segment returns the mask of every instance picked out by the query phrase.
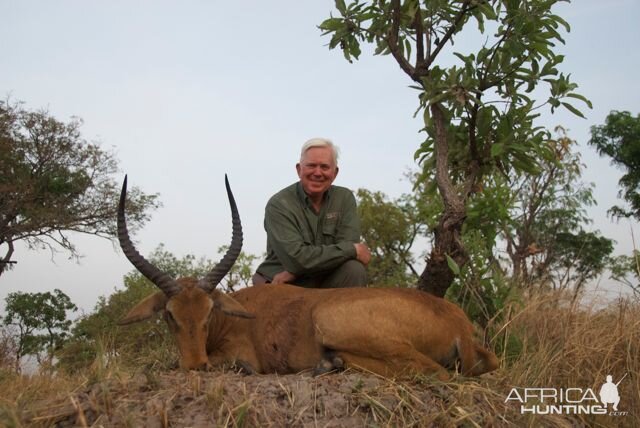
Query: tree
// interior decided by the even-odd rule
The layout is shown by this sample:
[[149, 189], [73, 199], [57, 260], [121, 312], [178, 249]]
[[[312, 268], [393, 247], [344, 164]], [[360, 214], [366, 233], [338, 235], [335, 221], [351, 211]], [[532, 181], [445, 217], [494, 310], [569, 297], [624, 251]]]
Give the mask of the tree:
[[[115, 208], [120, 186], [111, 178], [117, 171], [117, 162], [113, 154], [82, 138], [80, 132], [81, 120], [73, 117], [67, 124], [57, 120], [46, 111], [30, 111], [23, 108], [21, 104], [12, 104], [7, 101], [0, 101], [0, 247], [6, 246], [5, 256], [0, 256], [0, 275], [8, 267], [15, 249], [14, 242], [23, 241], [31, 248], [48, 248], [54, 251], [61, 248], [77, 258], [78, 253], [70, 238], [69, 232], [79, 232], [111, 239], [115, 234]], [[139, 227], [148, 219], [148, 211], [158, 206], [157, 195], [146, 195], [136, 188], [130, 197], [128, 212], [134, 228]]]
[[627, 208], [615, 206], [608, 211], [614, 217], [633, 217], [640, 222], [640, 114], [634, 118], [629, 111], [612, 111], [606, 118], [604, 125], [591, 127], [591, 138], [588, 143], [595, 147], [600, 155], [610, 157], [613, 164], [624, 170], [624, 174], [619, 181], [620, 188], [619, 195], [626, 200], [631, 207]]
[[[594, 232], [588, 232], [580, 230], [558, 233], [554, 240], [554, 246], [545, 251], [546, 255], [546, 261], [542, 266], [548, 266], [549, 278], [555, 289], [562, 289], [573, 288], [575, 299], [587, 281], [593, 279], [603, 271], [608, 264], [609, 257], [613, 251], [613, 241]], [[545, 271], [538, 267], [541, 272]]]
[[608, 267], [610, 271], [610, 278], [618, 282], [627, 286], [631, 289], [635, 296], [640, 297], [640, 251], [634, 250], [631, 256], [623, 255], [616, 256], [610, 259]]
[[397, 200], [390, 201], [382, 192], [374, 192], [364, 189], [358, 189], [357, 193], [358, 205], [358, 213], [361, 220], [362, 237], [369, 247], [373, 257], [367, 268], [370, 283], [378, 285], [405, 286], [416, 283], [419, 275], [415, 267], [415, 258], [411, 251], [416, 238], [425, 232], [426, 225], [416, 218], [417, 210], [412, 206], [410, 197], [406, 195]]
[[[469, 260], [461, 236], [469, 202], [488, 176], [499, 171], [505, 174], [512, 170], [537, 173], [538, 159], [551, 156], [544, 141], [548, 138], [548, 131], [534, 125], [539, 107], [547, 104], [552, 110], [562, 106], [582, 117], [582, 113], [566, 100], [575, 99], [590, 105], [584, 97], [574, 92], [577, 86], [556, 68], [564, 59], [554, 51], [555, 44], [564, 42], [560, 33], [561, 29], [569, 30], [569, 25], [550, 10], [559, 0], [465, 0], [459, 1], [379, 0], [346, 2], [335, 0], [340, 17], [330, 17], [319, 26], [327, 34], [331, 34], [330, 48], [340, 47], [347, 60], [357, 59], [361, 53], [360, 43], [373, 43], [376, 47], [375, 54], [391, 55], [418, 91], [427, 137], [415, 154], [422, 165], [424, 177], [434, 180], [445, 208], [436, 227], [434, 244], [419, 282], [419, 288], [443, 296], [455, 277], [451, 266], [462, 266]], [[475, 50], [446, 56], [447, 47], [464, 34], [478, 44]], [[547, 84], [549, 98], [537, 104], [532, 94], [539, 94], [541, 84]], [[445, 68], [446, 62], [455, 64]]]
[[3, 321], [6, 326], [14, 326], [17, 330], [16, 342], [17, 346], [16, 355], [16, 366], [19, 366], [20, 359], [26, 355], [35, 355], [39, 361], [42, 353], [50, 360], [54, 352], [63, 344], [72, 323], [67, 317], [67, 311], [76, 311], [77, 307], [73, 304], [68, 296], [59, 289], [55, 289], [53, 293], [49, 292], [41, 293], [25, 293], [19, 292], [9, 293], [6, 299], [6, 314]]
[[399, 198], [391, 199], [382, 192], [363, 189], [357, 190], [358, 212], [361, 221], [362, 237], [369, 247], [373, 256], [367, 268], [370, 283], [378, 285], [403, 286], [415, 286], [419, 277], [417, 262], [418, 257], [413, 251], [416, 240], [422, 238], [433, 240], [433, 229], [437, 223], [438, 217], [442, 207], [440, 201], [428, 187], [421, 181], [418, 173], [411, 171], [405, 174], [405, 178], [412, 186], [413, 192], [402, 194]]
[[548, 140], [547, 144], [554, 158], [539, 161], [540, 173], [533, 176], [525, 174], [514, 174], [509, 178], [513, 188], [508, 220], [503, 223], [501, 231], [505, 241], [515, 283], [524, 288], [530, 287], [535, 283], [542, 284], [551, 283], [554, 288], [566, 288], [571, 285], [576, 292], [590, 279], [601, 272], [613, 248], [613, 241], [600, 236], [597, 232], [587, 232], [582, 228], [591, 222], [584, 209], [595, 204], [592, 192], [593, 185], [583, 184], [580, 180], [584, 166], [581, 161], [581, 156], [573, 150], [577, 143], [568, 137], [564, 129], [557, 126], [557, 138]]

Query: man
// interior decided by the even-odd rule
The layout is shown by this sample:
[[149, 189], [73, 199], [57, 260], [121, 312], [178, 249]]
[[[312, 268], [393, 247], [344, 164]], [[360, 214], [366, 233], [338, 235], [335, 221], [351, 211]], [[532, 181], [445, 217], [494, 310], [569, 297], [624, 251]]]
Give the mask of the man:
[[619, 409], [617, 407], [620, 401], [619, 393], [617, 388], [620, 381], [616, 384], [613, 383], [611, 375], [606, 375], [606, 383], [603, 384], [599, 392], [600, 398], [605, 407], [608, 407], [608, 404], [613, 404], [613, 410], [616, 411]]
[[367, 246], [360, 242], [360, 226], [354, 194], [346, 188], [332, 185], [339, 171], [337, 147], [329, 140], [316, 138], [308, 141], [302, 147], [300, 161], [296, 166], [299, 181], [275, 194], [266, 204], [264, 225], [267, 235], [267, 258], [258, 268], [253, 278], [253, 284], [271, 283], [276, 284], [285, 283], [317, 288], [331, 288], [367, 286], [366, 266], [372, 257]]

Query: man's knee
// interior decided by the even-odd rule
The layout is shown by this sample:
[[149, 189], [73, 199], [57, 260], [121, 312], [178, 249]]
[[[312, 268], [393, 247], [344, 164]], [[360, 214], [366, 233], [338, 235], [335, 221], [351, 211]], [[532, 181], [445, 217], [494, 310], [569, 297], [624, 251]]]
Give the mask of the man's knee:
[[324, 280], [323, 288], [336, 288], [359, 287], [363, 287], [367, 285], [368, 279], [365, 266], [360, 262], [356, 260], [349, 260], [336, 269], [330, 276]]
[[367, 285], [368, 279], [366, 268], [362, 263], [356, 260], [349, 260], [342, 265], [342, 267], [345, 271], [345, 276], [353, 279], [357, 286], [363, 286]]
[[252, 284], [255, 285], [262, 285], [266, 284], [270, 282], [266, 277], [261, 274], [257, 272], [253, 275], [252, 280]]

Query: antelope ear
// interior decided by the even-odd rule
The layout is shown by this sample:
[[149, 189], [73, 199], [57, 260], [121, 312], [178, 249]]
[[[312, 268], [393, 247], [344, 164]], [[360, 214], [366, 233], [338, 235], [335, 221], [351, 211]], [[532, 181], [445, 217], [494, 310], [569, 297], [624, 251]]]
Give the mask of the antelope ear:
[[255, 315], [248, 312], [241, 304], [231, 297], [226, 295], [222, 293], [216, 293], [214, 303], [214, 308], [219, 310], [228, 315], [248, 319], [255, 319]]
[[168, 299], [165, 293], [160, 291], [151, 295], [144, 299], [131, 309], [125, 317], [118, 322], [118, 325], [125, 325], [145, 320], [149, 318], [159, 311], [164, 309]]

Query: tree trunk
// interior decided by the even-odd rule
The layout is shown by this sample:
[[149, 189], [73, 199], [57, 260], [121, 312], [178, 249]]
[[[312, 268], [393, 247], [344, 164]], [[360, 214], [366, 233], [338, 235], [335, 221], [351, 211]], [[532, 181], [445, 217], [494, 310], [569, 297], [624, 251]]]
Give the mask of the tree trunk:
[[418, 289], [443, 297], [455, 278], [447, 260], [448, 255], [460, 268], [469, 260], [461, 239], [462, 229], [466, 215], [466, 196], [471, 188], [469, 184], [474, 182], [477, 171], [468, 171], [469, 176], [461, 195], [449, 177], [448, 152], [448, 140], [444, 115], [441, 109], [437, 104], [433, 104], [430, 108], [436, 131], [434, 147], [436, 162], [436, 170], [435, 177], [437, 186], [444, 203], [444, 212], [435, 231], [435, 237], [434, 246], [427, 260], [427, 264], [418, 282]]
[[419, 280], [418, 289], [431, 293], [439, 297], [443, 297], [453, 281], [455, 277], [453, 272], [449, 266], [447, 259], [447, 254], [460, 268], [468, 261], [468, 257], [461, 240], [461, 233], [464, 220], [464, 213], [457, 213], [445, 212], [442, 217], [435, 231], [435, 239], [434, 246], [427, 260], [427, 264]]

